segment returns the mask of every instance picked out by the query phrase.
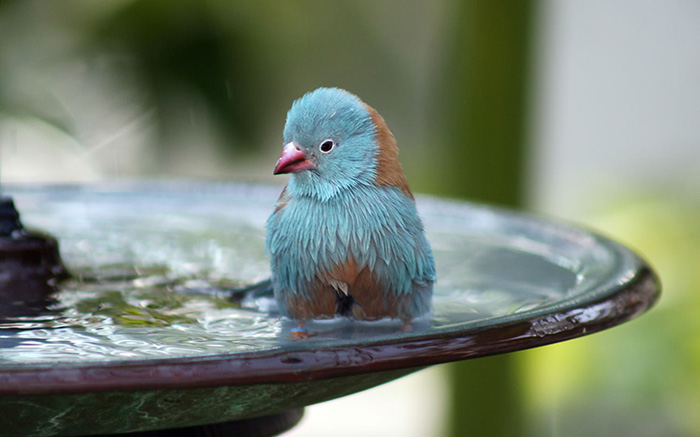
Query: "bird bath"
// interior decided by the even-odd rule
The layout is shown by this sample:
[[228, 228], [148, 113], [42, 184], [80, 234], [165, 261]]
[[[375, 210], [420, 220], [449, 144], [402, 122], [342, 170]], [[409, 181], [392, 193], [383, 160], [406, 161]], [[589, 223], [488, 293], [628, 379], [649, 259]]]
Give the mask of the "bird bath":
[[438, 275], [432, 316], [415, 322], [413, 332], [400, 332], [400, 322], [385, 321], [358, 323], [342, 320], [312, 322], [307, 327], [315, 334], [305, 340], [290, 340], [292, 323], [269, 311], [275, 305], [268, 297], [251, 294], [241, 300], [228, 299], [229, 290], [264, 279], [270, 273], [264, 249], [264, 224], [279, 192], [279, 187], [237, 184], [173, 183], [113, 183], [98, 185], [54, 186], [15, 186], [4, 189], [13, 196], [26, 226], [50, 232], [59, 240], [62, 256], [71, 277], [61, 282], [41, 312], [33, 308], [25, 314], [0, 315], [0, 435], [79, 435], [121, 433], [238, 421], [263, 416], [292, 417], [286, 427], [292, 426], [304, 406], [357, 392], [407, 374], [428, 365], [531, 348], [592, 333], [634, 318], [650, 307], [660, 295], [655, 275], [639, 257], [615, 242], [579, 228], [490, 207], [419, 197], [418, 204], [436, 259]]

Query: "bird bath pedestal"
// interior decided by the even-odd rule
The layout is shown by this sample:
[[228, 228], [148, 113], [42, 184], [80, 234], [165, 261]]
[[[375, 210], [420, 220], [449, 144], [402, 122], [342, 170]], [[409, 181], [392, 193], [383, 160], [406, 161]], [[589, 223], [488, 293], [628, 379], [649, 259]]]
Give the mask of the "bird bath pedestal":
[[399, 377], [429, 365], [515, 351], [561, 341], [600, 331], [640, 315], [659, 298], [659, 284], [653, 272], [639, 257], [617, 243], [579, 228], [490, 207], [418, 197], [419, 210], [434, 250], [438, 274], [432, 316], [414, 322], [413, 332], [401, 332], [399, 321], [357, 322], [342, 320], [311, 322], [308, 327], [314, 335], [303, 341], [289, 339], [293, 323], [275, 315], [271, 298], [253, 293], [240, 300], [230, 300], [229, 290], [264, 279], [269, 273], [264, 248], [264, 223], [280, 190], [276, 187], [234, 184], [112, 184], [84, 186], [9, 187], [25, 225], [52, 233], [58, 240], [70, 277], [60, 282], [44, 309], [0, 315], [0, 435], [84, 435], [129, 433], [226, 423], [230, 430], [255, 429], [261, 436], [281, 431], [297, 423], [305, 406], [357, 392]]

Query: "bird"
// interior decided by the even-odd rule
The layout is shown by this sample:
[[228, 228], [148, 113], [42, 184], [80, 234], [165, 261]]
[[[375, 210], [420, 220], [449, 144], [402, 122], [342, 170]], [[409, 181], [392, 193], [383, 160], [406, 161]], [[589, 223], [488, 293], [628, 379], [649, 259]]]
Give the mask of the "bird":
[[273, 170], [274, 175], [289, 174], [289, 181], [282, 191], [267, 222], [265, 247], [270, 259], [272, 288], [281, 314], [296, 321], [298, 325], [293, 334], [305, 335], [304, 324], [310, 319], [327, 319], [339, 316], [357, 320], [400, 319], [402, 331], [412, 331], [411, 320], [430, 313], [436, 273], [434, 257], [416, 208], [415, 200], [399, 161], [396, 141], [381, 115], [355, 95], [342, 89], [322, 87], [307, 93], [293, 103], [287, 115], [283, 133], [283, 151]]

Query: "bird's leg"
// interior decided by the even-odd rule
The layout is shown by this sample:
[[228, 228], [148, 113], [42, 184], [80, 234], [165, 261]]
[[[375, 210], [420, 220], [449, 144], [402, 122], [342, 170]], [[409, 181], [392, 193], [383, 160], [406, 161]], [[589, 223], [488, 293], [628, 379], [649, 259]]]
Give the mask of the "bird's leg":
[[399, 330], [402, 332], [411, 332], [413, 331], [413, 327], [411, 324], [411, 319], [405, 320], [402, 319], [403, 323]]

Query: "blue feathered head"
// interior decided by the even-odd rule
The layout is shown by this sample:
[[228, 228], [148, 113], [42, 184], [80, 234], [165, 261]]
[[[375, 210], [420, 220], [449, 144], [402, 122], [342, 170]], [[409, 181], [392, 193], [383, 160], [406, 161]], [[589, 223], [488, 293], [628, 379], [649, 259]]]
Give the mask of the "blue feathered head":
[[336, 88], [319, 88], [305, 95], [293, 103], [288, 113], [283, 135], [285, 147], [274, 173], [292, 173], [288, 189], [293, 193], [311, 195], [323, 200], [334, 196], [341, 190], [360, 184], [373, 184], [376, 179], [377, 157], [379, 150], [376, 138], [376, 128], [373, 122], [369, 107], [356, 96], [346, 91]]

